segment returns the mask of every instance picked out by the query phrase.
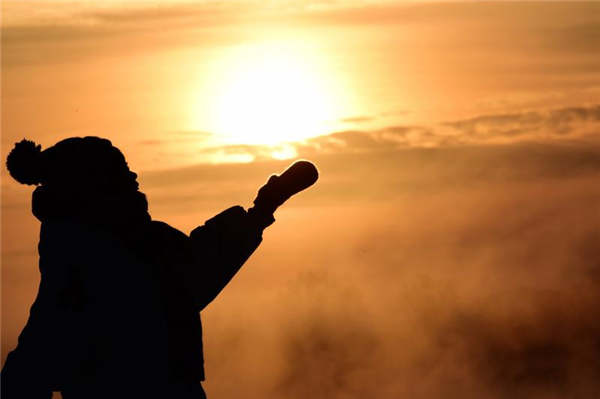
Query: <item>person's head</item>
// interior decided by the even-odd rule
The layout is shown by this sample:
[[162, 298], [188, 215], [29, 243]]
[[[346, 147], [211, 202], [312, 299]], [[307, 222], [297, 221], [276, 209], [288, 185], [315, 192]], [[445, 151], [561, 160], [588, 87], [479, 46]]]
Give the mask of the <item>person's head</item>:
[[74, 189], [87, 191], [106, 192], [137, 190], [136, 174], [130, 171], [123, 155], [119, 149], [113, 146], [109, 140], [97, 137], [73, 137], [61, 141], [53, 146], [42, 151], [41, 146], [25, 139], [16, 144], [14, 148], [7, 157], [7, 166], [12, 178], [23, 184], [46, 186], [50, 188], [68, 190]]
[[130, 170], [123, 154], [106, 139], [88, 136], [67, 138], [42, 151], [41, 145], [25, 139], [15, 145], [7, 158], [7, 167], [12, 177], [20, 183], [37, 186], [34, 195], [34, 213], [41, 219], [49, 213], [55, 214], [60, 210], [60, 214], [72, 213], [80, 216], [84, 213], [90, 213], [94, 209], [100, 210], [110, 208], [114, 214], [120, 208], [143, 208], [144, 213], [148, 210], [144, 195], [138, 191], [137, 175]]

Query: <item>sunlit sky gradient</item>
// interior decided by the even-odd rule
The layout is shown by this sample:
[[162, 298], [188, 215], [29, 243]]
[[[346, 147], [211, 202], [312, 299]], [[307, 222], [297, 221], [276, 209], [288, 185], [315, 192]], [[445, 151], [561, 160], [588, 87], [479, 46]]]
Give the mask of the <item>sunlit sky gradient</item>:
[[[600, 368], [585, 353], [597, 353], [598, 324], [590, 311], [600, 306], [598, 261], [600, 211], [600, 2], [248, 1], [2, 1], [2, 159], [17, 140], [27, 137], [47, 147], [68, 136], [100, 135], [122, 149], [148, 197], [153, 216], [187, 232], [228, 205], [248, 205], [265, 178], [300, 156], [318, 163], [322, 177], [318, 185], [284, 206], [254, 259], [205, 313], [209, 393], [217, 397], [314, 397], [307, 387], [320, 386], [323, 397], [431, 398], [476, 397], [547, 397], [558, 392], [578, 398], [600, 391]], [[31, 187], [19, 186], [2, 170], [2, 357], [15, 342], [37, 287], [36, 246], [38, 223], [30, 213]], [[256, 341], [266, 363], [255, 367]], [[232, 384], [222, 384], [233, 375], [241, 376]]]
[[26, 133], [38, 137], [43, 144], [51, 144], [64, 135], [93, 134], [119, 138], [115, 141], [127, 149], [151, 142], [162, 143], [159, 151], [136, 151], [129, 157], [141, 169], [169, 167], [203, 161], [219, 162], [253, 159], [247, 153], [201, 153], [198, 149], [225, 144], [274, 144], [346, 130], [370, 130], [389, 126], [439, 123], [481, 115], [592, 103], [598, 95], [598, 58], [594, 48], [597, 4], [460, 4], [335, 2], [326, 7], [296, 2], [283, 3], [243, 2], [172, 3], [124, 2], [9, 2], [4, 2], [3, 64], [4, 98], [3, 143], [8, 144]]

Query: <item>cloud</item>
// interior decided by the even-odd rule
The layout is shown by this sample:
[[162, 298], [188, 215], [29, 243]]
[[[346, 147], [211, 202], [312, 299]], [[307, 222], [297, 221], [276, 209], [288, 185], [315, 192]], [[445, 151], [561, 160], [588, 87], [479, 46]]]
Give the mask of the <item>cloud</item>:
[[[221, 145], [222, 137], [209, 132], [193, 130], [160, 132], [148, 134], [146, 138], [135, 139], [133, 133], [128, 147], [123, 148], [126, 153], [145, 156], [153, 161], [147, 162], [139, 172], [182, 165], [229, 163], [265, 162], [282, 159], [311, 158], [339, 154], [366, 154], [365, 159], [369, 159], [371, 154], [384, 154], [382, 159], [393, 158], [397, 152], [409, 149], [426, 149], [460, 147], [466, 151], [469, 146], [491, 146], [534, 143], [551, 145], [578, 145], [585, 142], [592, 148], [599, 142], [600, 124], [598, 113], [600, 106], [590, 105], [517, 113], [505, 113], [484, 115], [432, 125], [401, 125], [370, 129], [370, 125], [311, 138], [296, 142], [286, 142], [274, 145], [257, 145], [243, 144]], [[111, 135], [114, 143], [122, 142], [116, 132]], [[8, 148], [14, 144], [14, 140], [6, 143]], [[521, 154], [521, 150], [514, 153]]]
[[[24, 5], [25, 9], [20, 12], [26, 15], [34, 15], [36, 17], [11, 19], [11, 6], [6, 10], [2, 27], [3, 65], [11, 67], [26, 64], [49, 64], [117, 54], [122, 55], [129, 55], [141, 52], [154, 52], [191, 46], [216, 45], [243, 40], [233, 32], [246, 22], [252, 21], [252, 8], [223, 3], [185, 4], [128, 7], [104, 7], [84, 6], [61, 8], [49, 6], [46, 12], [63, 10], [50, 18], [43, 12], [39, 15], [35, 12], [37, 5]], [[218, 29], [223, 27], [230, 27], [225, 31]]]
[[8, 3], [3, 9], [5, 16], [2, 29], [4, 44], [13, 46], [21, 44], [75, 42], [106, 37], [128, 37], [152, 34], [156, 36], [167, 36], [177, 30], [186, 30], [188, 34], [199, 31], [205, 35], [209, 29], [222, 27], [235, 28], [246, 25], [254, 26], [259, 21], [268, 24], [280, 24], [308, 12], [311, 6], [303, 2], [289, 2], [266, 6], [258, 1], [216, 2], [143, 2], [139, 4], [98, 6], [97, 4], [74, 4], [70, 6], [59, 2], [45, 2], [41, 4], [30, 4]]
[[92, 11], [82, 14], [82, 19], [90, 19], [102, 23], [113, 25], [118, 24], [139, 26], [140, 24], [149, 23], [153, 24], [160, 23], [165, 23], [180, 25], [184, 22], [187, 23], [193, 22], [200, 23], [204, 26], [226, 22], [231, 19], [235, 15], [240, 15], [248, 13], [251, 9], [248, 5], [238, 3], [234, 6], [230, 4], [222, 3], [206, 3], [201, 5], [197, 4], [163, 4], [152, 7], [125, 7], [117, 9], [108, 9]]
[[[597, 47], [598, 40], [594, 32], [599, 22], [595, 4], [474, 4], [463, 3], [437, 4], [350, 2], [308, 3], [304, 1], [288, 1], [275, 4], [252, 1], [230, 2], [142, 2], [135, 5], [104, 5], [100, 7], [93, 2], [79, 4], [59, 2], [8, 2], [3, 8], [3, 43], [6, 65], [64, 61], [76, 54], [80, 57], [97, 57], [104, 54], [127, 53], [123, 47], [138, 51], [155, 51], [166, 48], [195, 47], [208, 43], [238, 43], [256, 35], [256, 26], [311, 28], [330, 27], [362, 29], [373, 25], [380, 29], [412, 29], [412, 34], [396, 37], [411, 37], [410, 41], [403, 40], [403, 45], [420, 49], [426, 46], [443, 49], [453, 48], [457, 50], [467, 43], [477, 49], [495, 47], [515, 54], [524, 49], [526, 54], [553, 51], [578, 53], [579, 61], [587, 56], [583, 54]], [[93, 47], [83, 44], [110, 40], [110, 46], [102, 43], [93, 51]], [[597, 62], [591, 59], [586, 62], [589, 72], [597, 69]], [[71, 47], [68, 51], [52, 52], [48, 47]], [[34, 50], [43, 54], [39, 57], [22, 53]], [[557, 62], [544, 62], [544, 68], [556, 67]], [[473, 31], [478, 33], [476, 42], [473, 38]], [[566, 69], [559, 65], [561, 74]], [[545, 18], [538, 18], [543, 11]], [[515, 40], [525, 37], [529, 40]]]
[[600, 120], [600, 105], [585, 107], [569, 107], [546, 111], [535, 111], [519, 113], [488, 115], [484, 115], [469, 119], [445, 123], [445, 125], [454, 128], [464, 135], [477, 138], [513, 137], [523, 135], [539, 135], [543, 134], [566, 135], [574, 133], [583, 124], [589, 123], [596, 125]]
[[[588, 354], [598, 352], [600, 346], [595, 342], [600, 332], [600, 325], [592, 315], [599, 302], [579, 303], [573, 300], [574, 293], [565, 294], [559, 291], [535, 292], [534, 306], [539, 308], [534, 314], [525, 316], [516, 313], [508, 317], [496, 319], [485, 314], [473, 312], [460, 313], [439, 332], [438, 342], [446, 353], [454, 351], [467, 359], [471, 371], [501, 397], [524, 394], [528, 397], [544, 397], [557, 393], [564, 395], [585, 396], [584, 392], [598, 392], [600, 385], [597, 381], [600, 374], [600, 364]], [[575, 316], [561, 304], [560, 300], [568, 302], [580, 315]]]
[[426, 147], [450, 145], [473, 145], [493, 143], [505, 143], [523, 141], [545, 141], [562, 138], [576, 138], [582, 135], [600, 132], [600, 105], [568, 107], [558, 109], [505, 114], [482, 115], [472, 118], [447, 122], [432, 126], [393, 126], [371, 131], [351, 131], [341, 132], [308, 140], [299, 146], [299, 152], [310, 150], [321, 151], [361, 151], [408, 147]]
[[363, 123], [370, 122], [375, 120], [375, 118], [371, 116], [356, 116], [354, 117], [350, 117], [341, 119], [340, 121], [346, 123]]
[[[566, 26], [561, 29], [557, 29], [550, 34], [546, 39], [546, 44], [549, 48], [558, 49], [575, 52], [581, 52], [600, 51], [600, 21], [596, 18], [589, 16], [583, 18], [579, 23], [573, 23]], [[600, 11], [600, 6], [594, 4], [594, 13]]]
[[376, 375], [371, 367], [380, 343], [375, 333], [366, 325], [357, 318], [342, 316], [331, 318], [321, 316], [317, 313], [308, 318], [296, 329], [289, 332], [283, 347], [284, 369], [279, 380], [274, 386], [272, 395], [276, 397], [295, 398], [317, 397], [329, 398], [348, 397], [364, 397], [372, 387], [360, 382]]
[[178, 131], [169, 133], [167, 136], [169, 137], [159, 139], [145, 140], [139, 141], [137, 144], [145, 146], [163, 146], [175, 143], [176, 144], [185, 143], [197, 145], [201, 145], [205, 143], [215, 137], [212, 133], [201, 131]]

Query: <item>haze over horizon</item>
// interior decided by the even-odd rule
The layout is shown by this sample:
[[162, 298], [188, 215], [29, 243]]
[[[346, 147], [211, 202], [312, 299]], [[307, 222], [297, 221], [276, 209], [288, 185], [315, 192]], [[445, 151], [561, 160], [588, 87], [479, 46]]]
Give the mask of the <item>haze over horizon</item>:
[[[320, 183], [279, 210], [258, 251], [216, 301], [204, 313], [208, 397], [262, 397], [491, 398], [588, 398], [600, 393], [600, 324], [594, 314], [600, 303], [600, 2], [424, 2], [416, 1], [256, 2], [39, 1], [2, 3], [2, 158], [23, 136], [47, 147], [69, 136], [95, 135], [109, 138], [125, 155], [148, 197], [153, 218], [165, 221], [187, 233], [224, 208], [238, 203], [247, 207], [265, 179], [299, 157], [313, 160], [321, 171]], [[38, 286], [37, 245], [39, 222], [30, 214], [31, 187], [17, 184], [2, 168], [2, 361], [14, 345]]]

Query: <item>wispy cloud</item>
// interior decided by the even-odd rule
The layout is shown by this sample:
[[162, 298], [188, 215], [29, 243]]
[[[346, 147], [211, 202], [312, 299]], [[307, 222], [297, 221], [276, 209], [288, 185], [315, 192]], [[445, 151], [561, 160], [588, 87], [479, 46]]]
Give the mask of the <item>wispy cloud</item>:
[[513, 143], [523, 141], [549, 141], [567, 139], [575, 139], [600, 134], [600, 105], [569, 107], [549, 110], [504, 114], [483, 115], [467, 119], [452, 121], [430, 126], [393, 126], [370, 131], [357, 130], [334, 133], [330, 135], [317, 137], [296, 145], [299, 154], [340, 151], [341, 152], [387, 150], [394, 148], [419, 147], [435, 147], [453, 145], [477, 145], [507, 143]]
[[369, 122], [373, 121], [377, 118], [370, 116], [356, 116], [352, 117], [349, 117], [341, 119], [341, 122], [348, 123], [357, 124]]
[[560, 135], [574, 134], [582, 124], [587, 127], [588, 123], [597, 128], [600, 121], [600, 105], [586, 107], [570, 107], [542, 112], [537, 111], [518, 113], [479, 116], [474, 118], [459, 121], [449, 122], [445, 124], [459, 131], [466, 136], [479, 138], [512, 137], [523, 135], [547, 134]]
[[[213, 162], [219, 162], [219, 155], [231, 156], [230, 161], [246, 156], [247, 160], [262, 161], [273, 159], [273, 153], [288, 149], [288, 158], [299, 157], [312, 157], [327, 154], [386, 152], [410, 148], [435, 148], [463, 146], [475, 146], [534, 142], [551, 144], [563, 141], [582, 140], [600, 141], [600, 105], [590, 105], [556, 109], [515, 113], [482, 115], [466, 119], [445, 122], [437, 125], [425, 126], [393, 126], [372, 130], [352, 130], [342, 131], [301, 141], [272, 146], [252, 145], [236, 145], [207, 147], [198, 152]], [[363, 117], [349, 119], [363, 121]]]
[[[240, 41], [251, 32], [235, 35], [232, 31], [256, 26], [313, 27], [351, 26], [356, 28], [374, 26], [383, 29], [409, 28], [421, 31], [423, 35], [411, 35], [417, 46], [439, 46], [446, 49], [456, 40], [460, 42], [468, 41], [470, 45], [508, 49], [522, 48], [537, 51], [555, 50], [571, 52], [591, 51], [600, 45], [600, 39], [596, 33], [599, 22], [597, 4], [587, 3], [563, 5], [559, 3], [532, 4], [500, 3], [470, 4], [466, 2], [435, 4], [428, 2], [374, 2], [364, 1], [318, 2], [290, 1], [267, 4], [257, 1], [215, 2], [164, 2], [104, 5], [100, 2], [73, 3], [57, 2], [4, 2], [3, 9], [2, 42], [8, 52], [10, 64], [18, 61], [15, 47], [35, 45], [42, 48], [51, 43], [57, 45], [118, 37], [131, 41], [136, 48], [154, 48], [197, 45], [206, 41], [227, 40], [223, 36], [233, 36]], [[153, 37], [151, 45], [143, 46], [135, 39]], [[210, 36], [210, 31], [219, 28], [231, 31]], [[47, 62], [62, 55], [48, 52]], [[478, 32], [478, 41], [472, 42], [473, 30]], [[422, 30], [424, 25], [434, 27], [433, 31]], [[590, 58], [590, 69], [598, 65]], [[542, 10], [545, 18], [537, 18]], [[445, 37], [449, 29], [453, 35]], [[528, 40], [514, 40], [526, 36]]]

